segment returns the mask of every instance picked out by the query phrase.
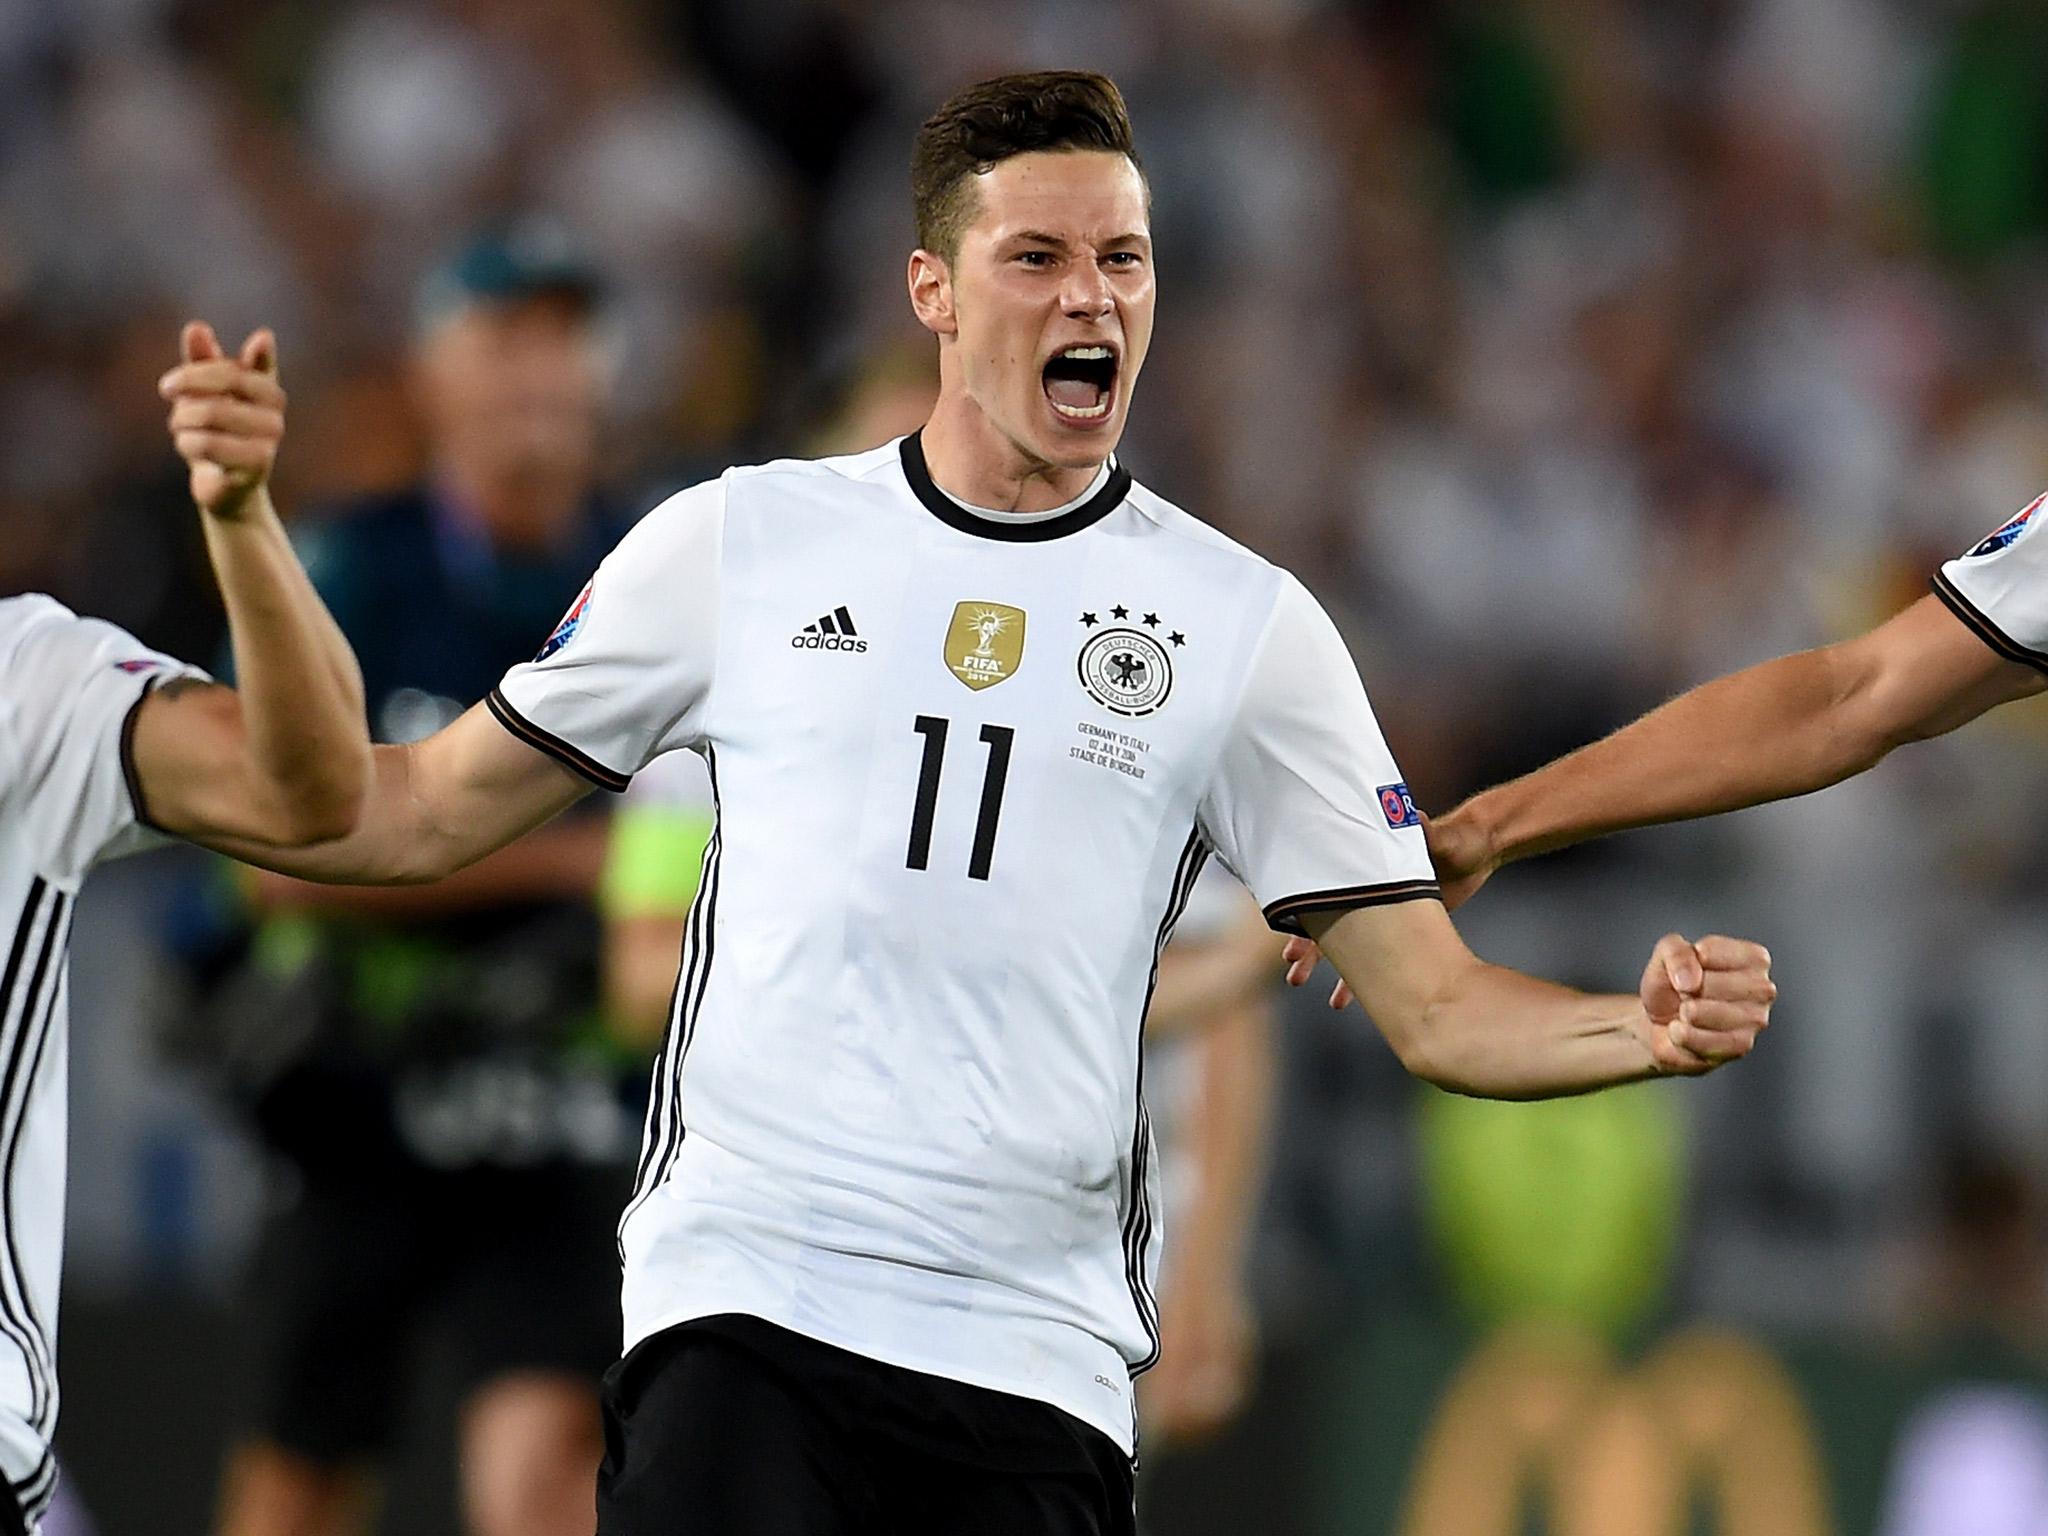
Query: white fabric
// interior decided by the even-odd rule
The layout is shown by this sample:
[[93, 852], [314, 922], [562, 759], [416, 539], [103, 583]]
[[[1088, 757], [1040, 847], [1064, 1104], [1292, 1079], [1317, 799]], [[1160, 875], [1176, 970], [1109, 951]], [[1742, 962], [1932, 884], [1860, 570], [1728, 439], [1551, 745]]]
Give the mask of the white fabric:
[[1945, 564], [1936, 580], [1937, 590], [1954, 605], [1961, 598], [1963, 617], [1982, 633], [1987, 623], [1993, 632], [1984, 637], [2013, 659], [2048, 667], [2048, 535], [2042, 531], [2048, 519], [2043, 497], [2036, 500], [1966, 554]]
[[[627, 1345], [689, 1317], [740, 1311], [892, 1364], [1044, 1400], [1133, 1447], [1130, 1377], [1155, 1351], [1158, 1173], [1138, 1092], [1138, 1030], [1156, 954], [1213, 841], [1269, 906], [1334, 890], [1346, 904], [1432, 889], [1421, 830], [1389, 828], [1374, 789], [1399, 779], [1343, 643], [1300, 583], [1137, 486], [1098, 521], [1061, 534], [963, 531], [918, 500], [893, 445], [849, 458], [738, 469], [655, 509], [598, 571], [578, 632], [542, 661], [512, 669], [492, 701], [507, 729], [616, 785], [679, 745], [707, 757], [719, 815], [652, 1100], [640, 1185], [622, 1224]], [[967, 616], [997, 604], [1023, 613], [1021, 654], [999, 682], [970, 688], [948, 658]], [[1171, 686], [1117, 714], [1084, 682], [1083, 654], [1096, 641], [1104, 668]], [[985, 878], [970, 874], [1000, 741], [1011, 749]], [[939, 765], [925, 868], [911, 868], [914, 812], [928, 761]]]
[[0, 598], [0, 1180], [0, 1240], [0, 1465], [34, 1526], [55, 1485], [50, 1439], [56, 1419], [55, 1331], [64, 1219], [67, 1037], [67, 948], [72, 900], [94, 864], [138, 847], [153, 836], [137, 826], [122, 759], [122, 740], [128, 716], [152, 685], [193, 670], [146, 648], [115, 626], [78, 617], [48, 597]]

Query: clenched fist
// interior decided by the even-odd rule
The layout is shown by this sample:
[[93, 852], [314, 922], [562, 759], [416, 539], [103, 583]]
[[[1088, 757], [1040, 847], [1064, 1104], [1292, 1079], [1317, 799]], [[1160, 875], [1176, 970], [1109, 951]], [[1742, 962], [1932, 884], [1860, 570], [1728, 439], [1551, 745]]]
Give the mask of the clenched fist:
[[226, 519], [238, 518], [251, 504], [251, 498], [266, 487], [284, 431], [285, 393], [278, 381], [276, 337], [266, 328], [250, 334], [235, 357], [226, 356], [211, 326], [195, 321], [185, 325], [181, 338], [182, 362], [159, 380], [159, 393], [172, 404], [167, 423], [177, 450], [190, 468], [190, 489], [194, 500], [207, 514]]
[[1672, 933], [1659, 942], [1643, 975], [1639, 995], [1644, 1014], [1642, 1036], [1661, 1072], [1693, 1076], [1748, 1054], [1766, 1025], [1778, 990], [1770, 977], [1770, 954], [1761, 944], [1716, 935], [1692, 942]]

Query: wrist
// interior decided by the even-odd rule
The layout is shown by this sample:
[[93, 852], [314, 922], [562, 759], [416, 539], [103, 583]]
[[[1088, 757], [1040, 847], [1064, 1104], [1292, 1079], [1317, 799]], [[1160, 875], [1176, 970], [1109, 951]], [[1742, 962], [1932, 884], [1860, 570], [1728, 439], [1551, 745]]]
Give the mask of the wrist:
[[270, 496], [267, 482], [261, 482], [246, 491], [221, 498], [211, 504], [201, 504], [202, 524], [211, 528], [277, 528], [281, 531], [282, 525]]
[[1474, 796], [1457, 806], [1442, 819], [1445, 838], [1448, 845], [1462, 850], [1462, 862], [1470, 866], [1475, 873], [1491, 873], [1509, 859], [1503, 827], [1503, 817], [1497, 791], [1487, 791]]

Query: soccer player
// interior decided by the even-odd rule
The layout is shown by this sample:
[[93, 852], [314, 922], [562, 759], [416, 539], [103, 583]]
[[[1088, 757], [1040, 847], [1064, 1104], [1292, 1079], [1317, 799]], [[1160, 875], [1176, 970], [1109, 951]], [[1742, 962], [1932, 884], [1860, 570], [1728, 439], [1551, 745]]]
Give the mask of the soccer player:
[[162, 383], [229, 619], [241, 686], [232, 692], [117, 629], [35, 594], [0, 599], [0, 981], [0, 1231], [0, 1465], [10, 1492], [0, 1499], [0, 1533], [33, 1531], [54, 1490], [55, 1334], [64, 1204], [67, 943], [74, 900], [85, 877], [97, 863], [147, 846], [156, 832], [277, 850], [336, 838], [352, 828], [371, 772], [362, 690], [354, 659], [295, 560], [266, 490], [285, 419], [273, 336], [260, 330], [228, 358], [207, 326], [190, 324], [182, 335], [183, 361]]
[[[1429, 842], [1450, 907], [1469, 899], [1501, 865], [1618, 831], [1718, 814], [1817, 791], [1868, 770], [1899, 745], [1947, 734], [2001, 704], [2038, 694], [2048, 683], [2048, 538], [2042, 535], [2044, 495], [1935, 574], [1932, 592], [1868, 633], [1831, 645], [1772, 660], [1698, 686], [1597, 743], [1471, 798], [1429, 825]], [[1285, 947], [1289, 981], [1300, 986], [1312, 973], [1317, 956], [1310, 944], [1296, 939]], [[1334, 1008], [1348, 1004], [1351, 992], [1340, 980], [1330, 999]]]
[[621, 1222], [627, 1354], [608, 1380], [601, 1532], [1130, 1532], [1134, 1380], [1157, 1353], [1158, 1175], [1142, 1093], [1139, 1034], [1160, 950], [1212, 852], [1244, 880], [1276, 928], [1319, 937], [1410, 1070], [1463, 1092], [1532, 1097], [1711, 1067], [1750, 1049], [1772, 997], [1765, 953], [1732, 938], [1660, 941], [1635, 996], [1589, 996], [1481, 963], [1461, 944], [1439, 901], [1419, 824], [1338, 632], [1299, 582], [1138, 485], [1113, 455], [1151, 342], [1155, 294], [1146, 191], [1120, 95], [1103, 76], [1067, 72], [997, 78], [956, 95], [919, 130], [911, 169], [919, 245], [908, 261], [909, 300], [940, 351], [940, 398], [921, 432], [854, 457], [740, 468], [672, 497], [628, 533], [533, 660], [436, 737], [377, 753], [375, 783], [358, 832], [305, 856], [246, 855], [312, 878], [378, 883], [437, 880], [676, 749], [703, 756], [717, 809], [651, 1099], [635, 1191]]

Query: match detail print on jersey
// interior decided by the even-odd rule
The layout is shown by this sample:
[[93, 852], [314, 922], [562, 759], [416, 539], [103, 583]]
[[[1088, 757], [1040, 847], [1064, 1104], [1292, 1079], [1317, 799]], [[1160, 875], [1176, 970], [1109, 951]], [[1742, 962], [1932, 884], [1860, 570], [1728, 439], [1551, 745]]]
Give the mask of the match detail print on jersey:
[[945, 662], [955, 677], [969, 689], [978, 691], [998, 684], [1015, 674], [1021, 664], [1025, 641], [1027, 617], [1023, 609], [1001, 603], [961, 601], [955, 606], [944, 647]]

